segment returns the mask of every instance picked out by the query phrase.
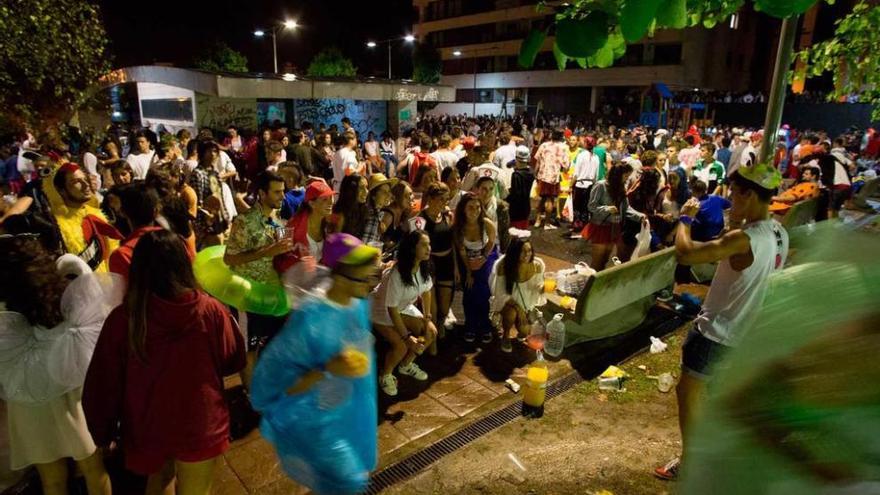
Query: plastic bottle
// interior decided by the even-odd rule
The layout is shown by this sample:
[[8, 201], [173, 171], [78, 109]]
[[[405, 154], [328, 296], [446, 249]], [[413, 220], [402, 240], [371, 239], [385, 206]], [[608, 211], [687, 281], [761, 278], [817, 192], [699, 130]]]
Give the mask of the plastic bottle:
[[564, 349], [565, 339], [565, 325], [562, 320], [564, 316], [560, 313], [557, 313], [553, 318], [553, 320], [547, 324], [546, 331], [547, 335], [547, 339], [544, 346], [544, 350], [548, 355], [556, 357], [560, 355]]
[[530, 333], [526, 339], [526, 344], [534, 350], [538, 351], [543, 350], [546, 339], [546, 322], [539, 311], [537, 316], [531, 325]]
[[523, 392], [522, 415], [531, 418], [539, 418], [543, 416], [547, 382], [549, 378], [549, 371], [545, 360], [541, 351], [538, 351], [536, 361], [531, 364], [527, 371], [527, 379]]

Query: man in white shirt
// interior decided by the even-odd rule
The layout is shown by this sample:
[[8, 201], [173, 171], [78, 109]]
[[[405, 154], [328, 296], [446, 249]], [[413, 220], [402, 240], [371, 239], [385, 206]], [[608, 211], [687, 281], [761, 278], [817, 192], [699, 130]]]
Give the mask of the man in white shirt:
[[139, 130], [135, 135], [135, 142], [138, 154], [129, 154], [126, 160], [129, 164], [132, 170], [134, 180], [144, 180], [151, 166], [155, 160], [155, 151], [151, 149], [150, 142], [145, 132]]
[[516, 142], [514, 141], [510, 132], [505, 130], [500, 133], [499, 142], [502, 143], [495, 152], [492, 161], [495, 166], [502, 170], [512, 168], [516, 157]]
[[338, 193], [342, 180], [348, 175], [355, 173], [363, 173], [361, 165], [358, 162], [355, 150], [357, 143], [354, 133], [347, 133], [340, 136], [340, 140], [342, 140], [342, 144], [334, 154], [331, 161], [331, 166], [333, 173], [333, 185], [334, 192]]
[[572, 227], [572, 232], [580, 233], [585, 224], [589, 219], [588, 205], [590, 192], [596, 180], [599, 168], [599, 159], [592, 151], [595, 145], [594, 137], [588, 136], [585, 141], [586, 149], [577, 147], [577, 152], [573, 161], [572, 185], [573, 189], [572, 201], [574, 221]]
[[433, 153], [431, 155], [437, 163], [438, 167], [438, 172], [442, 172], [446, 168], [455, 166], [459, 159], [459, 157], [449, 148], [452, 140], [450, 135], [444, 132], [439, 139], [439, 148]]

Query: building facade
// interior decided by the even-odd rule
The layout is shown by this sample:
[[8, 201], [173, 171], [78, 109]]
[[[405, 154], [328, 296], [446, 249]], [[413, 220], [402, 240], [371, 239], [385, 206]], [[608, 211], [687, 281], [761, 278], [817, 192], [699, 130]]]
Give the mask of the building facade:
[[625, 55], [607, 69], [581, 69], [572, 61], [566, 71], [558, 71], [552, 52], [555, 37], [548, 35], [532, 69], [518, 67], [517, 59], [522, 39], [533, 29], [544, 29], [554, 18], [552, 7], [539, 8], [537, 1], [519, 0], [413, 0], [419, 15], [419, 23], [413, 28], [420, 41], [437, 47], [443, 60], [442, 84], [456, 87], [456, 103], [439, 104], [432, 112], [439, 113], [493, 114], [532, 111], [539, 107], [551, 113], [583, 114], [600, 111], [610, 103], [620, 103], [656, 83], [663, 83], [674, 90], [757, 91], [767, 89], [779, 30], [779, 22], [749, 10], [738, 13], [725, 24], [710, 30], [700, 27], [681, 30], [658, 30], [653, 37], [628, 46]]

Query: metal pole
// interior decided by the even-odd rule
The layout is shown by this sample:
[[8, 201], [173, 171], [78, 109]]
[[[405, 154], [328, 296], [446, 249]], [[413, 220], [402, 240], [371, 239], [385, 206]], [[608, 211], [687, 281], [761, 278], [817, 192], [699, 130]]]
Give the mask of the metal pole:
[[473, 84], [472, 107], [472, 114], [475, 119], [476, 117], [476, 112], [477, 90], [477, 80], [476, 76], [477, 58], [475, 54], [472, 60], [473, 66]]
[[758, 157], [758, 163], [764, 163], [768, 162], [776, 144], [778, 132], [782, 118], [786, 90], [786, 75], [791, 62], [795, 37], [797, 33], [798, 15], [783, 19], [778, 46], [770, 94], [768, 100], [768, 106], [764, 124], [764, 133]]
[[277, 74], [278, 72], [277, 49], [276, 36], [276, 34], [277, 30], [273, 29], [272, 33], [273, 47], [273, 53], [274, 73]]
[[391, 40], [389, 40], [388, 43], [388, 79], [391, 80], [392, 78], [392, 72], [391, 65], [392, 61], [391, 48]]

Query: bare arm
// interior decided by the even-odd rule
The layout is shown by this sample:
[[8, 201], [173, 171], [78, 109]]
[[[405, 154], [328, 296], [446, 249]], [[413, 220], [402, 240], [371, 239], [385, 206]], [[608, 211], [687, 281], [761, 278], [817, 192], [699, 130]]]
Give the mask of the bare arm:
[[746, 254], [750, 252], [750, 241], [748, 237], [743, 231], [738, 229], [729, 232], [720, 238], [707, 242], [698, 242], [691, 239], [691, 227], [680, 221], [675, 240], [675, 245], [678, 262], [685, 265], [691, 265], [716, 262], [733, 256]]

